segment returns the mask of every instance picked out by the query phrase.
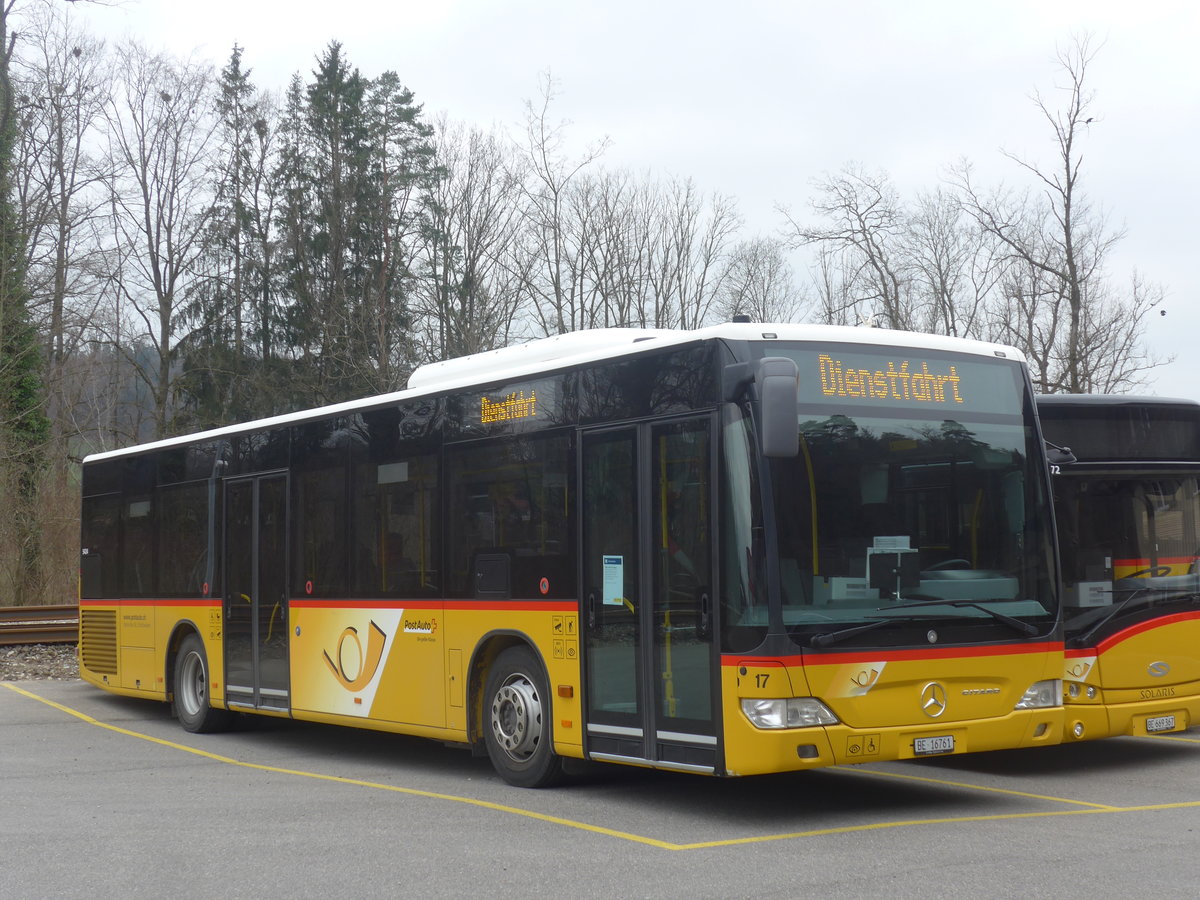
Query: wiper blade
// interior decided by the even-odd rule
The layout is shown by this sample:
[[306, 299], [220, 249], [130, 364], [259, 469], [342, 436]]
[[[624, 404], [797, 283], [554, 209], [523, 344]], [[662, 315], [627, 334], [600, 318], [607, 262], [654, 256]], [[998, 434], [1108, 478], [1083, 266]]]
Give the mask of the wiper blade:
[[914, 622], [918, 617], [908, 616], [897, 616], [895, 617], [883, 617], [875, 619], [865, 624], [840, 629], [830, 632], [816, 634], [809, 640], [812, 647], [826, 647], [858, 635], [866, 633], [888, 624], [898, 622]]
[[[1039, 629], [1035, 625], [999, 612], [977, 602], [965, 600], [951, 600], [930, 597], [926, 599], [903, 602], [896, 605], [876, 608], [881, 611], [939, 606], [968, 607], [980, 610], [1000, 622], [1027, 636], [1037, 635]], [[810, 644], [815, 647], [825, 647], [871, 631], [893, 622], [910, 622], [927, 619], [925, 616], [886, 616], [863, 624], [814, 635], [810, 640]]]
[[1089, 627], [1086, 631], [1078, 635], [1071, 636], [1071, 640], [1076, 640], [1084, 644], [1088, 643], [1095, 633], [1138, 598], [1151, 593], [1152, 588], [1138, 588]]
[[1072, 448], [1057, 445], [1047, 440], [1043, 439], [1045, 446], [1054, 453], [1047, 452], [1047, 460], [1052, 464], [1071, 464], [1079, 461], [1071, 449]]
[[888, 607], [880, 607], [881, 610], [925, 607], [939, 605], [957, 607], [968, 607], [981, 610], [995, 619], [1028, 636], [1036, 635], [1039, 630], [1035, 625], [999, 612], [975, 601], [931, 598], [907, 602]]
[[1161, 595], [1153, 601], [1155, 604], [1164, 605], [1175, 603], [1185, 603], [1194, 604], [1200, 601], [1200, 593], [1193, 591], [1174, 591], [1162, 588], [1142, 590], [1157, 590]]

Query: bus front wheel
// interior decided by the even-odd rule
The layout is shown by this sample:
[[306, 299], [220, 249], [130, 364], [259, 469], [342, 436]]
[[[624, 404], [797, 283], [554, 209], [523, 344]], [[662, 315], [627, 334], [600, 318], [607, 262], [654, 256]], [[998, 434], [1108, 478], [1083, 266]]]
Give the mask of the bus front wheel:
[[562, 759], [553, 750], [551, 732], [551, 705], [544, 674], [534, 655], [526, 647], [511, 647], [501, 653], [490, 668], [485, 691], [485, 717], [484, 740], [493, 767], [506, 782], [520, 787], [542, 787], [555, 783], [562, 775]]
[[226, 710], [213, 708], [209, 702], [209, 672], [204, 644], [196, 634], [190, 634], [182, 641], [175, 661], [174, 694], [174, 705], [177, 717], [186, 731], [194, 733], [206, 733], [224, 730], [229, 725], [230, 713]]

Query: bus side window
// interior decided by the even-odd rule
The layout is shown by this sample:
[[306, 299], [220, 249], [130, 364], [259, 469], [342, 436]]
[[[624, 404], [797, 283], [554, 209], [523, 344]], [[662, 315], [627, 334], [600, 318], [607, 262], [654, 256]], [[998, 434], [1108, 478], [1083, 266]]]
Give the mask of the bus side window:
[[433, 540], [437, 531], [437, 456], [398, 456], [394, 453], [378, 460], [369, 458], [355, 461], [352, 488], [352, 584], [356, 596], [426, 596], [436, 593], [439, 587]]
[[345, 596], [348, 564], [347, 555], [347, 474], [349, 455], [346, 424], [342, 419], [293, 426], [293, 450], [291, 514], [293, 518], [293, 590], [301, 590], [319, 597]]
[[118, 582], [118, 543], [120, 508], [120, 494], [110, 494], [102, 496], [85, 498], [83, 502], [82, 521], [82, 536], [83, 552], [80, 572], [81, 580], [80, 593], [83, 598], [97, 599], [118, 597], [120, 593]]
[[[560, 599], [574, 596], [575, 576], [572, 560], [574, 530], [571, 435], [552, 435], [511, 438], [450, 447], [447, 451], [447, 481], [451, 485], [448, 510], [447, 534], [448, 596], [467, 597], [476, 595], [476, 560], [508, 557], [511, 595], [514, 599], [542, 598]], [[494, 597], [503, 592], [489, 591]]]
[[122, 551], [123, 595], [131, 597], [152, 596], [157, 590], [157, 581], [154, 560], [156, 525], [155, 504], [149, 496], [126, 499], [122, 511]]
[[159, 520], [158, 589], [165, 596], [189, 597], [202, 596], [205, 581], [208, 552], [208, 485], [204, 482], [159, 488]]

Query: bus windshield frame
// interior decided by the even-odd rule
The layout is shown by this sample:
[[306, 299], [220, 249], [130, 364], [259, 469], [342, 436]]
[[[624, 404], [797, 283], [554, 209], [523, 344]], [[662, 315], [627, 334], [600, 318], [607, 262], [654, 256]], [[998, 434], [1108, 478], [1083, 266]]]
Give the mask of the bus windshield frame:
[[1051, 636], [1058, 621], [1054, 542], [1045, 462], [1024, 367], [1012, 360], [932, 350], [863, 345], [818, 348], [810, 344], [776, 344], [762, 352], [794, 359], [800, 374], [797, 414], [801, 450], [795, 458], [766, 460], [763, 488], [777, 588], [768, 607], [733, 611], [730, 626], [757, 624], [785, 634], [804, 652], [825, 647], [892, 647], [938, 643], [983, 643]]

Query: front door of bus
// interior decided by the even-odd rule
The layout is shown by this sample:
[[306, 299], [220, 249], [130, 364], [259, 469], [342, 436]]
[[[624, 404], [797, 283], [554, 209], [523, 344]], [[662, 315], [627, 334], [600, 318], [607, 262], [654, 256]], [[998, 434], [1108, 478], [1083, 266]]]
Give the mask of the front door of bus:
[[707, 417], [590, 431], [583, 435], [582, 508], [583, 620], [587, 707], [587, 749], [591, 758], [650, 762], [660, 767], [711, 773], [719, 764], [715, 706], [712, 586], [713, 570], [712, 421]]
[[225, 484], [224, 509], [225, 513], [224, 546], [225, 575], [224, 614], [226, 697], [231, 705], [284, 710], [289, 707], [287, 576], [287, 474], [275, 473], [228, 480]]

